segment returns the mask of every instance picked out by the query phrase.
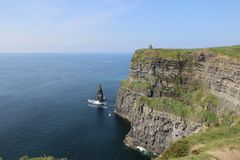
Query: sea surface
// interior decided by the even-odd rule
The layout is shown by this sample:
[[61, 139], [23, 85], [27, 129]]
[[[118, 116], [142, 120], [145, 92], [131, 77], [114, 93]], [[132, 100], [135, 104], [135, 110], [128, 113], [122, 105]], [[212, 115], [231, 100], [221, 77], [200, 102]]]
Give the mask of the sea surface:
[[[137, 151], [130, 149], [123, 144], [123, 139], [129, 130], [130, 124], [113, 113], [116, 99], [117, 91], [121, 80], [127, 78], [132, 54], [125, 53], [119, 54], [105, 54], [101, 53], [95, 54], [42, 54], [38, 53], [34, 54], [19, 54], [0, 54], [0, 156], [7, 160], [13, 160], [25, 155], [36, 157], [41, 156], [49, 155], [57, 157], [64, 157], [75, 160], [145, 160], [150, 159]], [[99, 82], [102, 83], [104, 93], [107, 100], [107, 105], [103, 108], [99, 108], [93, 105], [88, 104], [87, 99], [94, 99], [96, 95], [96, 89]]]

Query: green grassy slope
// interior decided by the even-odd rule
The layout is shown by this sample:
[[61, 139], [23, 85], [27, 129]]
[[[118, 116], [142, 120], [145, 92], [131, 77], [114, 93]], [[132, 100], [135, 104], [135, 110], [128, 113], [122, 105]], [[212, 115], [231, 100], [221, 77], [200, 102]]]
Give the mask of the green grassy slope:
[[[175, 160], [206, 160], [211, 159], [215, 156], [211, 155], [211, 151], [214, 151], [223, 148], [232, 148], [240, 150], [240, 124], [239, 122], [234, 125], [230, 126], [224, 126], [209, 128], [207, 131], [190, 136], [183, 139], [171, 145], [162, 155], [163, 156], [156, 159], [159, 160], [168, 160], [166, 159]], [[193, 150], [194, 146], [202, 146], [197, 149]]]
[[206, 48], [188, 49], [141, 49], [137, 50], [135, 55], [134, 56], [134, 60], [135, 58], [139, 60], [145, 58], [150, 58], [159, 57], [169, 59], [177, 59], [179, 54], [181, 55], [186, 54], [201, 52], [205, 52], [214, 54], [231, 56], [234, 57], [240, 58], [240, 45], [235, 45], [237, 46], [218, 47], [214, 48]]

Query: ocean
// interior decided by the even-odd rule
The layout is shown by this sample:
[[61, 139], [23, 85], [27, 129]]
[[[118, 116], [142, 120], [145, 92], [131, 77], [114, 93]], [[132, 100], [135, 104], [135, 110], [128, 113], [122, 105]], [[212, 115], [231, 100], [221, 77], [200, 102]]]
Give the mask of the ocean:
[[[113, 113], [116, 99], [117, 91], [121, 80], [127, 78], [129, 70], [131, 58], [131, 54], [124, 53], [120, 54], [115, 53], [111, 54], [98, 53], [94, 54], [71, 54], [36, 53], [34, 54], [13, 53], [9, 54], [0, 54], [0, 156], [7, 160], [14, 160], [22, 156], [27, 155], [31, 157], [47, 156], [64, 157], [74, 160], [146, 160], [150, 159], [139, 152], [126, 147], [123, 143], [123, 140], [130, 128], [130, 124], [125, 120], [119, 117]], [[96, 89], [99, 83], [102, 83], [104, 94], [107, 99], [107, 105], [101, 108], [88, 104], [87, 99], [94, 99], [96, 95]]]

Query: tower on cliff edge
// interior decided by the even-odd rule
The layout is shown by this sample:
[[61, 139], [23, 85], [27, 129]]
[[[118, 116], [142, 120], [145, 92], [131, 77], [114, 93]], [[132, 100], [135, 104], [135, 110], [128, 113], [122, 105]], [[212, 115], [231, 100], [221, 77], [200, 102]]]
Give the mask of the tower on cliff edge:
[[149, 49], [153, 49], [153, 46], [150, 44], [148, 48]]

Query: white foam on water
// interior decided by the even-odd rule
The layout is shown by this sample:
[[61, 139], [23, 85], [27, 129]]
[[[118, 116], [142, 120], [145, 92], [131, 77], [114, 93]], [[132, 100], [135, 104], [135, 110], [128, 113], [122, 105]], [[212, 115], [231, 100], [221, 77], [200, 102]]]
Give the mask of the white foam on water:
[[107, 109], [108, 107], [109, 106], [104, 106], [91, 104], [88, 104], [89, 107], [96, 108], [102, 108]]
[[99, 102], [98, 100], [88, 99], [88, 101], [87, 99], [88, 103], [96, 105], [104, 105], [104, 102]]
[[137, 146], [136, 149], [137, 149], [141, 152], [146, 153], [149, 152], [144, 148], [140, 146]]
[[157, 154], [152, 152], [147, 151], [146, 149], [140, 146], [137, 146], [136, 149], [140, 151], [142, 154], [150, 156], [157, 156]]
[[106, 104], [107, 106], [107, 102], [100, 102], [97, 100], [91, 99], [86, 100], [88, 101], [88, 106], [97, 108], [101, 107], [102, 108], [107, 108]]

